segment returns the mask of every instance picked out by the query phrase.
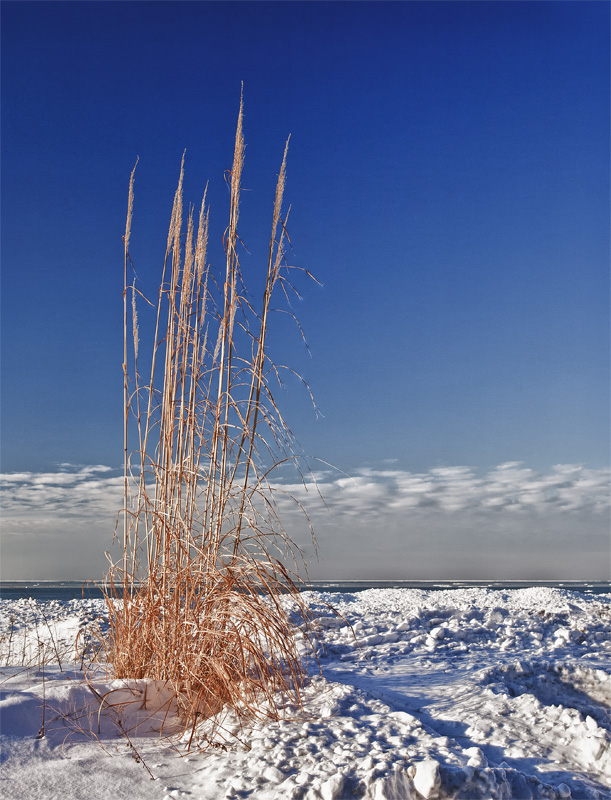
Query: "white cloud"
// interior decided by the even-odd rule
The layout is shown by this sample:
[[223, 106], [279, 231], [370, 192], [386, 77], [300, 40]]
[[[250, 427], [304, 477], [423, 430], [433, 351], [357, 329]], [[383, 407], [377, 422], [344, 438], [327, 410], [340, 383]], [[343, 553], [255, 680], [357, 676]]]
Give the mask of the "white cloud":
[[73, 472], [41, 473], [13, 473], [0, 475], [0, 498], [4, 512], [3, 517], [4, 532], [10, 534], [12, 523], [21, 518], [35, 518], [41, 514], [52, 514], [56, 519], [77, 514], [86, 518], [103, 514], [116, 514], [117, 508], [121, 505], [123, 478], [118, 476], [99, 478], [99, 473], [111, 472], [110, 468], [98, 468], [83, 468]]
[[[369, 468], [360, 469], [355, 477], [334, 477], [328, 472], [318, 478], [316, 485], [329, 508], [334, 511], [360, 515], [374, 513], [382, 515], [415, 509], [451, 513], [468, 511], [486, 513], [491, 509], [510, 511], [534, 511], [542, 514], [567, 511], [583, 511], [606, 512], [610, 506], [610, 473], [609, 469], [589, 470], [579, 465], [556, 465], [547, 473], [540, 473], [514, 462], [497, 466], [479, 478], [473, 469], [463, 466], [436, 468], [426, 473], [414, 473], [398, 470], [376, 470]], [[282, 487], [315, 512], [322, 507], [312, 482], [304, 486], [300, 484]]]
[[[332, 573], [347, 575], [379, 562], [377, 573], [401, 563], [401, 553], [409, 551], [410, 569], [433, 573], [433, 564], [454, 559], [456, 564], [464, 562], [463, 573], [486, 556], [491, 565], [501, 552], [508, 568], [519, 563], [512, 547], [525, 558], [566, 564], [567, 575], [576, 563], [584, 563], [584, 553], [591, 552], [591, 564], [604, 562], [608, 548], [608, 517], [610, 505], [610, 471], [569, 464], [558, 464], [541, 473], [518, 462], [508, 462], [481, 474], [466, 466], [441, 467], [418, 473], [397, 469], [395, 464], [379, 469], [361, 468], [351, 477], [325, 469], [303, 482], [283, 483], [276, 498], [287, 527], [299, 538], [301, 529], [296, 506], [289, 495], [304, 506], [318, 533], [320, 552], [338, 567]], [[4, 573], [7, 577], [30, 577], [29, 570], [34, 563], [40, 576], [56, 562], [55, 574], [69, 575], [71, 559], [83, 569], [83, 564], [103, 561], [103, 552], [111, 546], [117, 513], [122, 506], [123, 477], [109, 467], [60, 464], [60, 472], [0, 474], [0, 498], [3, 508], [3, 551]]]

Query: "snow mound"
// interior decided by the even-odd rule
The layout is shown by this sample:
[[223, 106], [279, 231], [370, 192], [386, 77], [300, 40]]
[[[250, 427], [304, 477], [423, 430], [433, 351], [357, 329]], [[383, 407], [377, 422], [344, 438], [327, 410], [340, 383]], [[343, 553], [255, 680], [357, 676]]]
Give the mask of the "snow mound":
[[[165, 684], [147, 681], [84, 680], [78, 657], [61, 655], [104, 609], [94, 601], [48, 604], [4, 601], [0, 607], [0, 652], [8, 666], [0, 667], [1, 781], [10, 781], [12, 800], [80, 800], [84, 797], [226, 800], [447, 800], [495, 800], [553, 798], [611, 800], [611, 595], [587, 596], [562, 590], [536, 588], [521, 590], [372, 590], [350, 595], [307, 593], [317, 635], [319, 661], [309, 658], [311, 680], [303, 689], [303, 708], [287, 707], [285, 720], [256, 722], [250, 730], [241, 729], [227, 712], [222, 719], [222, 735], [207, 753], [188, 753], [179, 739], [175, 701]], [[28, 666], [44, 641], [47, 655], [58, 649], [63, 663]]]

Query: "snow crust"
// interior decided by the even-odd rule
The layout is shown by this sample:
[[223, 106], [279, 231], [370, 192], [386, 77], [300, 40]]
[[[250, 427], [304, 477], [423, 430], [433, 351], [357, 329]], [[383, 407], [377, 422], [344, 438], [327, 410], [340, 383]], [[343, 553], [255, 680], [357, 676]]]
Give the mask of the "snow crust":
[[187, 753], [176, 735], [176, 706], [166, 687], [151, 681], [113, 681], [96, 675], [88, 686], [73, 648], [76, 635], [105, 611], [101, 600], [63, 602], [0, 601], [0, 656], [8, 666], [0, 667], [0, 794], [15, 800], [82, 800], [91, 797], [167, 800], [174, 798], [282, 800], [399, 800], [577, 798], [611, 800], [611, 595], [585, 595], [560, 589], [532, 588], [516, 590], [462, 589], [445, 590], [377, 589], [351, 594], [311, 592], [305, 593], [317, 627], [318, 660], [307, 658], [311, 680], [304, 690], [304, 710], [288, 706], [284, 720], [256, 722], [252, 731], [240, 730], [228, 713], [223, 717], [224, 739], [206, 753]]

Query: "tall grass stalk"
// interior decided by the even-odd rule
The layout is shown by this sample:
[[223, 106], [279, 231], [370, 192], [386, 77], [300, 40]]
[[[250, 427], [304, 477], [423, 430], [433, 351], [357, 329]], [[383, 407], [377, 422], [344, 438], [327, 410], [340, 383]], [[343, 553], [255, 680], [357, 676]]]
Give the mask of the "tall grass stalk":
[[229, 704], [241, 719], [256, 714], [277, 715], [282, 694], [299, 703], [304, 673], [295, 629], [283, 601], [287, 592], [305, 613], [298, 590], [300, 554], [279, 521], [270, 474], [281, 464], [296, 459], [293, 438], [275, 403], [270, 384], [276, 382], [279, 370], [269, 359], [266, 344], [272, 297], [280, 290], [288, 296], [293, 287], [285, 257], [287, 216], [282, 214], [288, 141], [277, 182], [263, 293], [258, 309], [245, 290], [240, 262], [238, 227], [244, 148], [241, 102], [230, 183], [229, 222], [224, 234], [224, 275], [217, 281], [207, 262], [209, 216], [205, 193], [198, 215], [183, 209], [184, 156], [173, 204], [158, 298], [155, 307], [155, 333], [149, 358], [142, 361], [136, 304], [143, 297], [129, 278], [132, 272], [129, 245], [133, 211], [135, 167], [130, 180], [124, 256], [124, 470], [123, 553], [120, 562], [111, 565], [107, 595], [110, 623], [106, 656], [116, 678], [150, 678], [169, 682], [178, 696], [187, 731]]

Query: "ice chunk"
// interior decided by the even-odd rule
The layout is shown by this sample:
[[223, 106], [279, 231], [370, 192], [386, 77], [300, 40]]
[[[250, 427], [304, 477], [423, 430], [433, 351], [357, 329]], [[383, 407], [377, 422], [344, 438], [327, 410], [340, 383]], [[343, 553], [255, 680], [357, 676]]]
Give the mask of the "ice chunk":
[[271, 783], [279, 783], [283, 781], [285, 777], [283, 773], [278, 769], [272, 766], [268, 766], [263, 772], [263, 778], [264, 778]]
[[601, 757], [606, 748], [605, 747], [605, 741], [597, 737], [589, 737], [581, 740], [580, 747], [582, 752], [588, 762], [595, 762]]
[[475, 768], [485, 768], [488, 766], [488, 762], [486, 758], [480, 748], [476, 747], [472, 747], [465, 750], [464, 753], [470, 757], [467, 763], [467, 766]]
[[413, 779], [414, 786], [423, 798], [429, 799], [434, 797], [437, 793], [441, 784], [439, 763], [433, 759], [428, 759], [417, 764], [415, 775]]
[[338, 773], [322, 784], [320, 790], [320, 794], [323, 800], [337, 800], [342, 797], [345, 781], [344, 774]]
[[418, 726], [418, 721], [413, 715], [408, 713], [404, 711], [394, 711], [389, 714], [389, 718], [396, 722], [400, 723], [408, 728]]
[[406, 772], [400, 770], [391, 773], [388, 777], [375, 781], [374, 788], [374, 800], [407, 800], [415, 797], [409, 775], [409, 770]]

